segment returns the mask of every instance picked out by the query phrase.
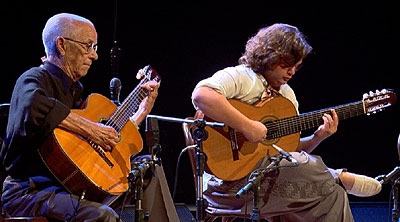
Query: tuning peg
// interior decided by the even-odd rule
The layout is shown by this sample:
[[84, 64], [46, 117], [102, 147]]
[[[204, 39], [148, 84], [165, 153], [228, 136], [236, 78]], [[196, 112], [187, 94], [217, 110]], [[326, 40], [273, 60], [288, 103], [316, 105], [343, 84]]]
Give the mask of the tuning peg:
[[372, 98], [374, 95], [375, 94], [371, 91], [370, 90], [369, 94]]
[[144, 76], [143, 69], [141, 69], [137, 72], [136, 77], [136, 79], [140, 79]]

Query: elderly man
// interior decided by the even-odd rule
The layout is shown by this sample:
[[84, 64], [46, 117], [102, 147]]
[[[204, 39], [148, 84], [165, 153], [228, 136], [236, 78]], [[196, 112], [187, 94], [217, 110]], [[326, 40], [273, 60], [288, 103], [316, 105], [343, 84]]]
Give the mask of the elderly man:
[[[89, 201], [78, 197], [67, 192], [52, 175], [39, 156], [38, 151], [44, 140], [58, 127], [74, 132], [88, 138], [106, 151], [110, 151], [119, 141], [118, 134], [114, 128], [90, 121], [70, 111], [71, 108], [79, 108], [83, 101], [81, 97], [83, 89], [79, 79], [86, 75], [93, 61], [98, 60], [97, 47], [97, 34], [93, 23], [83, 17], [71, 14], [62, 13], [51, 17], [47, 22], [43, 31], [43, 40], [47, 59], [43, 66], [31, 68], [20, 76], [15, 85], [10, 104], [10, 112], [6, 136], [1, 152], [2, 163], [6, 169], [8, 176], [4, 182], [2, 200], [5, 211], [12, 216], [42, 216], [64, 221], [117, 221], [118, 215], [111, 208], [96, 202]], [[139, 124], [151, 110], [158, 93], [159, 83], [150, 81], [142, 86], [149, 91], [148, 98], [143, 100], [138, 111], [134, 114], [131, 120]]]

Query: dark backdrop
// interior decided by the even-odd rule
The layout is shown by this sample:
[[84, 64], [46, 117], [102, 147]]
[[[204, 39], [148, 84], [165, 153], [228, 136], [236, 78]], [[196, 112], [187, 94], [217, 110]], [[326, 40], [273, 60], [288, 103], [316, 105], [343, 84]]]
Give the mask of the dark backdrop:
[[[329, 2], [322, 5], [310, 5], [286, 2], [281, 5], [248, 1], [233, 4], [188, 2], [184, 3], [168, 3], [124, 1], [119, 2], [115, 11], [115, 1], [6, 1], [1, 8], [2, 64], [2, 82], [0, 102], [9, 102], [14, 82], [20, 74], [31, 67], [39, 65], [44, 52], [41, 40], [41, 33], [47, 19], [56, 13], [67, 12], [82, 15], [94, 23], [98, 32], [99, 60], [93, 64], [88, 75], [82, 79], [86, 93], [97, 92], [109, 97], [109, 82], [113, 77], [110, 66], [110, 53], [115, 29], [121, 51], [118, 76], [122, 82], [121, 99], [125, 98], [138, 82], [135, 78], [136, 71], [149, 63], [162, 75], [162, 87], [152, 114], [181, 118], [194, 115], [194, 110], [191, 103], [191, 93], [196, 83], [224, 67], [236, 65], [248, 38], [262, 26], [280, 22], [294, 25], [304, 32], [314, 49], [313, 54], [304, 62], [304, 66], [289, 83], [296, 92], [302, 113], [360, 100], [363, 93], [384, 88], [400, 91], [398, 80], [399, 40], [395, 30], [399, 28], [399, 15], [395, 10], [394, 3], [364, 3], [350, 5], [346, 2]], [[315, 153], [323, 156], [325, 163], [332, 168], [346, 168], [350, 171], [374, 177], [389, 172], [399, 164], [396, 146], [399, 133], [399, 105], [374, 115], [357, 117], [340, 122], [338, 132], [319, 146]], [[160, 123], [163, 166], [172, 192], [176, 163], [179, 153], [185, 146], [180, 124], [165, 122]], [[193, 179], [187, 154], [181, 160], [175, 202], [195, 203]], [[365, 198], [350, 197], [350, 201], [389, 201], [390, 185], [385, 185], [383, 191], [375, 197]], [[143, 153], [148, 152], [145, 146]]]

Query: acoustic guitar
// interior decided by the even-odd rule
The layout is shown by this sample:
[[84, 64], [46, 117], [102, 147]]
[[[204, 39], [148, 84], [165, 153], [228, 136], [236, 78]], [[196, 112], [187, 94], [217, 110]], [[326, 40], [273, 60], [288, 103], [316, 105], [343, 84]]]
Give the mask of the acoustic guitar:
[[[215, 176], [226, 181], [234, 181], [245, 177], [254, 169], [258, 161], [268, 155], [275, 154], [278, 152], [271, 146], [275, 144], [288, 152], [295, 151], [300, 141], [300, 131], [309, 129], [320, 126], [323, 122], [322, 117], [324, 113], [330, 113], [330, 109], [334, 109], [337, 113], [339, 120], [342, 120], [364, 114], [368, 115], [380, 111], [396, 102], [396, 96], [394, 92], [385, 89], [374, 93], [364, 94], [363, 100], [343, 105], [297, 115], [297, 112], [291, 101], [281, 96], [274, 97], [262, 106], [258, 107], [243, 103], [237, 100], [228, 100], [233, 106], [250, 119], [262, 122], [268, 129], [266, 139], [261, 143], [255, 144], [248, 141], [243, 134], [227, 126], [223, 128], [209, 127], [204, 128], [208, 131], [208, 137], [203, 143], [203, 150], [207, 155], [207, 164], [208, 168]], [[214, 121], [211, 118], [205, 117], [206, 120]]]
[[84, 195], [85, 199], [99, 202], [103, 202], [105, 198], [111, 195], [119, 195], [125, 192], [129, 187], [127, 176], [131, 170], [130, 157], [135, 154], [139, 153], [142, 149], [143, 143], [140, 133], [135, 126], [129, 119], [137, 110], [141, 102], [147, 95], [148, 91], [140, 87], [149, 81], [155, 81], [160, 82], [161, 79], [157, 72], [149, 65], [139, 71], [138, 75], [141, 74], [142, 78], [140, 82], [136, 87], [118, 107], [107, 98], [99, 94], [93, 94], [89, 95], [84, 108], [80, 110], [70, 110], [73, 112], [91, 121], [101, 123], [112, 127], [119, 133], [120, 141], [110, 152], [105, 152], [104, 149], [87, 138], [70, 131], [60, 128], [56, 128], [52, 134], [38, 150], [43, 160], [51, 172], [70, 193], [80, 196]]

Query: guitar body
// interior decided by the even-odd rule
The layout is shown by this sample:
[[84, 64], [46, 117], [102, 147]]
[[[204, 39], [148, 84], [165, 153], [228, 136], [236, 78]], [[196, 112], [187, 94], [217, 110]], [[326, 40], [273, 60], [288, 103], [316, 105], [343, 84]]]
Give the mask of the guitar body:
[[235, 100], [229, 100], [232, 106], [250, 119], [262, 122], [267, 128], [267, 138], [261, 143], [255, 144], [251, 143], [244, 137], [242, 133], [238, 132], [229, 127], [219, 128], [205, 127], [209, 135], [207, 139], [203, 142], [203, 151], [208, 155], [207, 165], [210, 171], [217, 177], [226, 181], [234, 181], [245, 177], [253, 171], [259, 160], [266, 156], [278, 153], [271, 145], [275, 144], [288, 152], [295, 151], [300, 143], [300, 131], [318, 127], [324, 123], [322, 117], [325, 114], [330, 114], [333, 108], [336, 112], [340, 121], [349, 118], [365, 114], [369, 115], [374, 114], [396, 103], [396, 94], [391, 90], [384, 89], [375, 93], [371, 92], [363, 95], [363, 100], [338, 106], [297, 115], [296, 109], [289, 100], [281, 96], [273, 97], [265, 102], [263, 106], [254, 106]]
[[[120, 132], [120, 141], [111, 152], [103, 152], [104, 157], [102, 157], [92, 144], [85, 138], [79, 135], [60, 128], [55, 129], [53, 135], [48, 138], [45, 143], [39, 150], [41, 156], [43, 160], [53, 174], [65, 188], [75, 195], [81, 195], [85, 191], [85, 199], [101, 202], [109, 195], [119, 195], [125, 192], [129, 186], [127, 176], [131, 170], [130, 159], [131, 156], [140, 152], [143, 146], [143, 142], [140, 134], [132, 122], [128, 121], [123, 127]], [[118, 107], [105, 97], [99, 94], [91, 94], [88, 98], [86, 107], [81, 110], [70, 110], [73, 112], [93, 122], [103, 122], [109, 118]]]
[[[203, 143], [203, 150], [207, 155], [207, 165], [210, 171], [219, 178], [228, 181], [234, 181], [245, 177], [254, 169], [258, 161], [267, 155], [276, 154], [277, 152], [271, 145], [275, 144], [287, 151], [295, 151], [300, 141], [300, 133], [295, 133], [276, 139], [270, 140], [266, 140], [262, 143], [254, 144], [248, 141], [241, 133], [235, 132], [229, 127], [220, 128], [206, 127], [208, 134], [208, 138]], [[229, 100], [230, 103], [244, 115], [253, 120], [259, 121], [264, 123], [297, 115], [296, 109], [288, 99], [279, 96], [269, 101], [263, 107], [257, 107], [235, 100]], [[234, 148], [236, 145], [237, 149]]]

